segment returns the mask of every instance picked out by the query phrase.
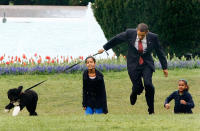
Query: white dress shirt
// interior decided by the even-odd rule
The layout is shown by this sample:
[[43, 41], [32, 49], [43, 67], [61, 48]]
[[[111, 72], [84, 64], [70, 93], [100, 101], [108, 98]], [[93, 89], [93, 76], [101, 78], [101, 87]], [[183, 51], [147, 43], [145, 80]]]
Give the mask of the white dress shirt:
[[[145, 52], [147, 48], [147, 41], [146, 36], [145, 36], [142, 41], [143, 48], [143, 52]], [[135, 42], [135, 47], [138, 51], [138, 43], [139, 39], [138, 34]]]

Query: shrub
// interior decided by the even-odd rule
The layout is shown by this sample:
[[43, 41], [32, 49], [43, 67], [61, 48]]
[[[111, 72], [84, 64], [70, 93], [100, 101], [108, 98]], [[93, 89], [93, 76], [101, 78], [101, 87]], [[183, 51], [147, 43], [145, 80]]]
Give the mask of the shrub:
[[[171, 55], [175, 53], [179, 57], [189, 52], [193, 54], [200, 53], [200, 41], [199, 37], [200, 31], [200, 14], [199, 16], [200, 8], [200, 1], [198, 0], [138, 0], [96, 0], [93, 6], [94, 14], [103, 31], [105, 35], [108, 40], [120, 32], [124, 31], [128, 28], [135, 28], [139, 23], [143, 22], [149, 25], [149, 29], [153, 32], [158, 34], [162, 45], [163, 45], [166, 52], [171, 54]], [[124, 55], [126, 55], [126, 48], [128, 47], [122, 44], [112, 49], [117, 55], [118, 57], [121, 52]]]

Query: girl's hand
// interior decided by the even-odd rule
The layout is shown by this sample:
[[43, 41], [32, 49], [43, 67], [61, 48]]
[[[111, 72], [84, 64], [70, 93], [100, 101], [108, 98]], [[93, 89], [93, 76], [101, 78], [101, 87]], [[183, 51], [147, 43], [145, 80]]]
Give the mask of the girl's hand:
[[165, 108], [168, 109], [170, 108], [170, 104], [165, 104]]
[[86, 110], [86, 107], [83, 107], [83, 110]]
[[186, 105], [188, 103], [184, 100], [180, 100], [180, 103]]

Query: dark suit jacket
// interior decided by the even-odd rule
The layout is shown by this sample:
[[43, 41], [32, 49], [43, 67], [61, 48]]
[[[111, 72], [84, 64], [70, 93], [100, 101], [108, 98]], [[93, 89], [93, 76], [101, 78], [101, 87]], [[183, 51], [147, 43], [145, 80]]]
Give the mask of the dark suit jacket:
[[146, 37], [147, 39], [147, 48], [145, 53], [139, 53], [137, 49], [135, 47], [135, 43], [137, 36], [137, 30], [135, 29], [127, 29], [126, 31], [119, 34], [114, 37], [103, 46], [103, 48], [106, 50], [110, 50], [108, 49], [112, 48], [118, 44], [122, 43], [123, 42], [127, 42], [128, 44], [127, 64], [127, 65], [129, 73], [130, 72], [134, 71], [139, 64], [139, 57], [141, 56], [146, 64], [154, 71], [155, 71], [154, 63], [153, 59], [151, 55], [151, 54], [154, 49], [156, 53], [162, 66], [162, 69], [167, 69], [167, 61], [164, 53], [160, 45], [157, 34], [156, 34], [149, 32], [148, 33]]
[[95, 70], [96, 72], [96, 78], [94, 79], [90, 79], [88, 75], [88, 70], [85, 70], [83, 74], [83, 99], [82, 103], [83, 107], [87, 107], [88, 106], [92, 108], [103, 108], [103, 110], [104, 114], [108, 113], [107, 104], [106, 92], [105, 87], [103, 76], [103, 74], [97, 70]]

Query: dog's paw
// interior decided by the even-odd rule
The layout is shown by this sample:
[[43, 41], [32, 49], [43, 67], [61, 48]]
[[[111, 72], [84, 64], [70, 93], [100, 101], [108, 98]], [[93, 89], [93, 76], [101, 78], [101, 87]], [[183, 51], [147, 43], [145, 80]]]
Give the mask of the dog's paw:
[[17, 116], [20, 111], [20, 106], [15, 106], [13, 112], [12, 111], [12, 116]]
[[8, 113], [10, 110], [8, 109], [4, 109], [4, 112]]

